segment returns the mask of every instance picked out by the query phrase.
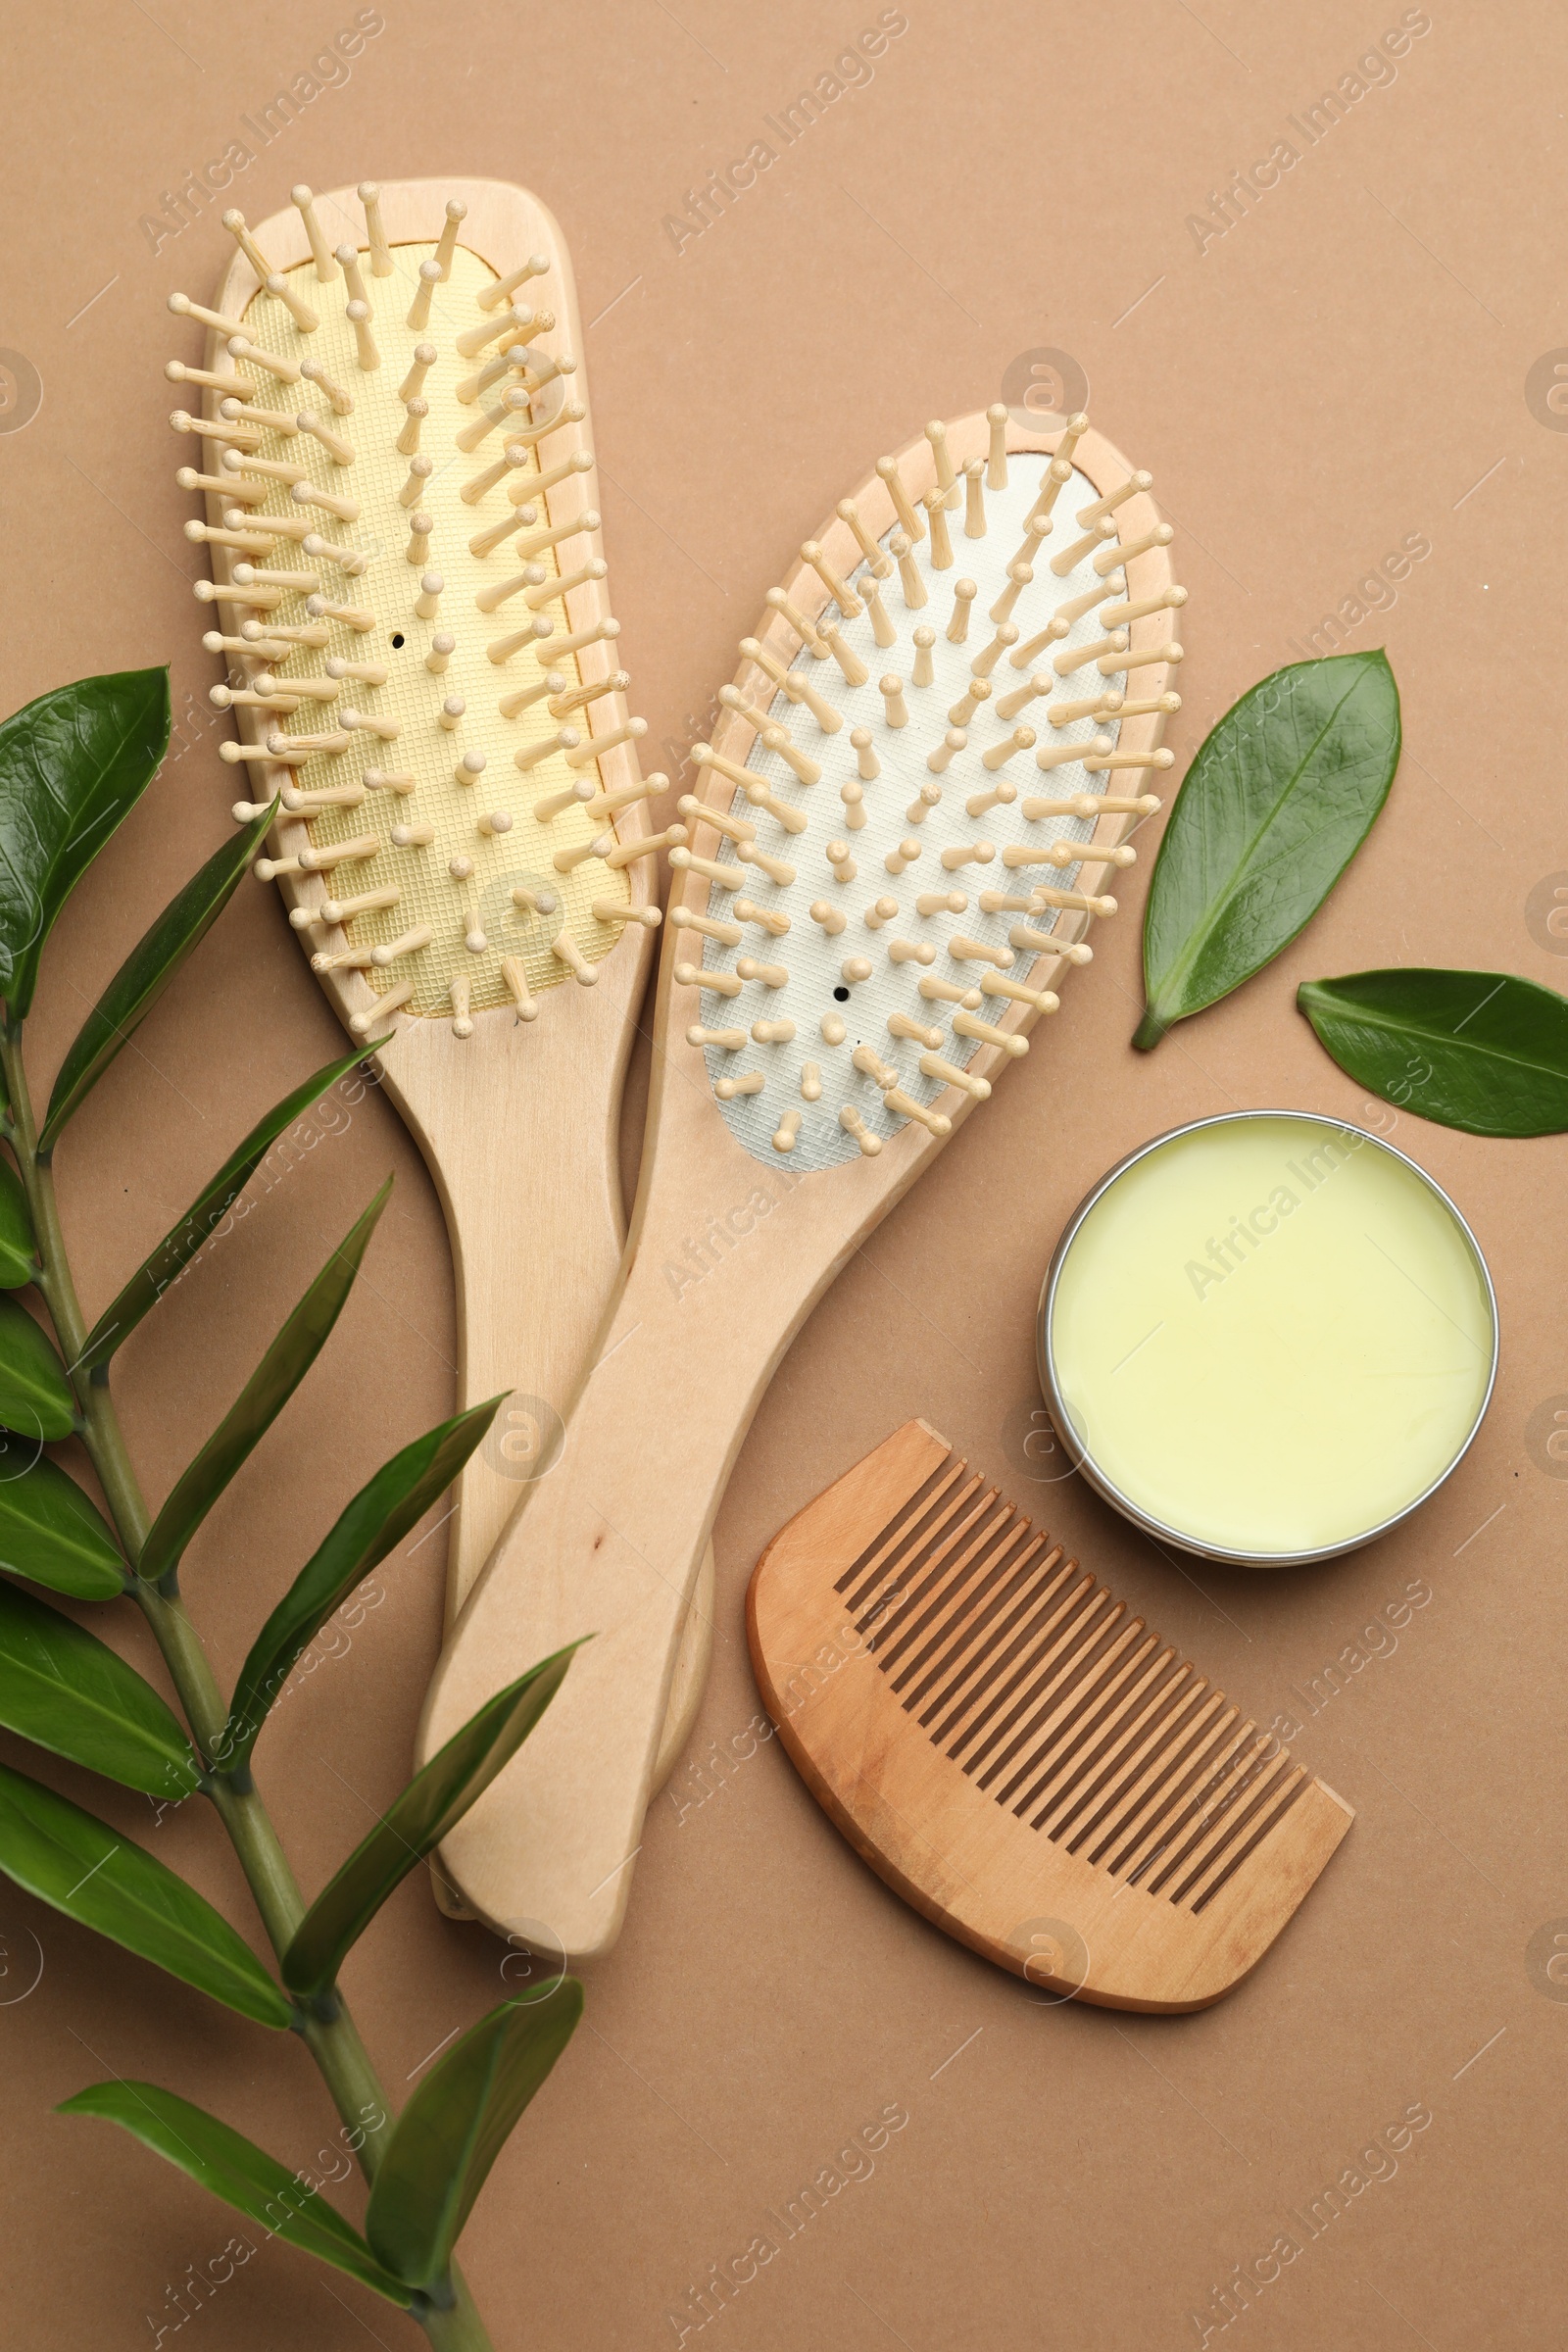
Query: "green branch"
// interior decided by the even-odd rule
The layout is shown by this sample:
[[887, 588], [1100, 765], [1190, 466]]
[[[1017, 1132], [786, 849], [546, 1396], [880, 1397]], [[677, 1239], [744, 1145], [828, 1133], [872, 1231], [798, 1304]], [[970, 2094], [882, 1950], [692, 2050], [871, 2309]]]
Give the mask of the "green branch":
[[[10, 1105], [9, 1140], [17, 1156], [40, 1257], [36, 1285], [50, 1314], [78, 1405], [82, 1437], [127, 1558], [135, 1562], [152, 1524], [109, 1389], [107, 1364], [88, 1372], [79, 1369], [88, 1337], [66, 1249], [48, 1152], [42, 1153], [22, 1054], [22, 1023], [6, 1019], [0, 1027], [0, 1061]], [[156, 1640], [205, 1768], [205, 1788], [232, 1842], [274, 1954], [281, 1958], [305, 1916], [306, 1905], [267, 1808], [257, 1791], [212, 1769], [228, 1713], [193, 1624], [180, 1598], [137, 1578], [134, 1594]], [[344, 2123], [360, 2140], [358, 2155], [367, 2179], [373, 2181], [392, 2132], [365, 2130], [367, 2113], [377, 2112], [391, 2124], [391, 2109], [341, 1994], [299, 2008], [300, 2031]], [[438, 2352], [492, 2352], [489, 2337], [455, 2263], [449, 2272], [455, 2300], [445, 2311], [427, 2304], [414, 2313]]]

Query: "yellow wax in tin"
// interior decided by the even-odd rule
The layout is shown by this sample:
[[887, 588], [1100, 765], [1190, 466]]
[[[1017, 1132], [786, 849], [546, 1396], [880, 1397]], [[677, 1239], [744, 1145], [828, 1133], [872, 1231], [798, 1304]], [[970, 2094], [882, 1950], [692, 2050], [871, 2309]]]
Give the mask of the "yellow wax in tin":
[[1265, 1115], [1205, 1125], [1156, 1147], [1112, 1182], [1074, 1235], [1058, 1275], [1049, 1336], [1058, 1394], [1094, 1465], [1141, 1513], [1201, 1544], [1263, 1558], [1343, 1544], [1401, 1512], [1446, 1472], [1471, 1435], [1488, 1390], [1494, 1343], [1489, 1287], [1466, 1233], [1443, 1199], [1403, 1160], [1369, 1137], [1325, 1123]]

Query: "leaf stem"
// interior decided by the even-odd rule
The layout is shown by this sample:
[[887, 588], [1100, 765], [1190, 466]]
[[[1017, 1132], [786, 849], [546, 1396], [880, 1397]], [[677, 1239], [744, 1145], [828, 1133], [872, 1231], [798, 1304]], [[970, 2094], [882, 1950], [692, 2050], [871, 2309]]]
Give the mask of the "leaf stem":
[[[66, 1250], [49, 1153], [41, 1152], [22, 1053], [22, 1023], [0, 1014], [0, 1063], [11, 1107], [10, 1135], [29, 1205], [41, 1267], [35, 1282], [53, 1322], [80, 1411], [83, 1440], [128, 1559], [135, 1565], [151, 1522], [110, 1391], [107, 1365], [88, 1375], [76, 1370], [88, 1333]], [[134, 1596], [156, 1640], [209, 1776], [207, 1791], [231, 1840], [274, 1953], [280, 1958], [306, 1910], [303, 1896], [265, 1804], [253, 1787], [242, 1791], [210, 1765], [228, 1714], [198, 1635], [180, 1597], [136, 1578]], [[321, 2075], [368, 2180], [375, 2179], [392, 2111], [347, 2006], [336, 1994], [331, 2017], [301, 2015], [301, 2034]], [[492, 2352], [490, 2339], [456, 2263], [452, 2266], [453, 2307], [414, 2314], [438, 2352]]]

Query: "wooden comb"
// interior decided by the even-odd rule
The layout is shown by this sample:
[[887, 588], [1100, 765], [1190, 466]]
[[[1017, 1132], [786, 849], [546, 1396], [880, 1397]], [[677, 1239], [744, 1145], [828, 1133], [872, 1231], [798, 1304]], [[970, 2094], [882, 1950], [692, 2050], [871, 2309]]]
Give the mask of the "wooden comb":
[[1212, 2004], [1249, 1973], [1280, 1933], [1348, 1831], [1354, 1813], [1028, 1520], [923, 1421], [909, 1421], [789, 1522], [762, 1553], [749, 1587], [748, 1631], [755, 1671], [766, 1707], [807, 1786], [859, 1855], [923, 1916], [991, 1960], [1048, 1990], [1114, 2008], [1176, 2013]]
[[[518, 1391], [462, 1475], [448, 1555], [448, 1622], [561, 1430], [612, 1291], [624, 1236], [616, 1155], [622, 1083], [659, 913], [647, 804], [666, 779], [641, 776], [604, 561], [580, 323], [569, 259], [556, 219], [532, 194], [502, 182], [461, 179], [293, 191], [292, 206], [251, 228], [236, 210], [222, 216], [236, 248], [209, 311], [176, 293], [169, 307], [206, 328], [205, 366], [168, 365], [188, 405], [171, 419], [192, 458], [178, 484], [204, 494], [206, 519], [184, 526], [213, 568], [195, 587], [227, 677], [211, 695], [239, 732], [220, 756], [248, 781], [239, 822], [282, 795], [271, 856], [256, 869], [277, 882], [313, 967], [351, 1036], [380, 1040], [384, 1087], [420, 1145], [447, 1216], [459, 1298], [460, 1403]], [[659, 1767], [668, 1770], [700, 1697], [710, 1631], [710, 1559], [687, 1623]]]
[[1127, 827], [1159, 806], [1142, 786], [1173, 758], [1158, 742], [1181, 651], [1168, 629], [1183, 601], [1150, 481], [1082, 416], [1018, 420], [1001, 406], [918, 432], [837, 505], [765, 603], [710, 744], [694, 747], [699, 789], [678, 803], [694, 845], [677, 844], [661, 968], [649, 1114], [630, 1261], [560, 1465], [509, 1527], [469, 1596], [436, 1672], [419, 1734], [429, 1755], [511, 1675], [568, 1641], [592, 1635], [539, 1731], [442, 1845], [442, 1866], [493, 1926], [586, 1961], [612, 1947], [628, 1898], [678, 1634], [700, 1554], [756, 1405], [795, 1332], [849, 1257], [1056, 1011], [1063, 974], [1091, 962], [1087, 924], [1116, 911], [1102, 881], [1136, 862]]

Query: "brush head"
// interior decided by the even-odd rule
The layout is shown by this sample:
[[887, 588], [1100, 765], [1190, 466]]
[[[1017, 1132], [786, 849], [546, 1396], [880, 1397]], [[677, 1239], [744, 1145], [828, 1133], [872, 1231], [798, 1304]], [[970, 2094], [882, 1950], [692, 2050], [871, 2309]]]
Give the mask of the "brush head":
[[723, 1009], [723, 1042], [700, 1041], [715, 1099], [731, 1131], [759, 1160], [786, 1152], [800, 1173], [877, 1153], [909, 1124], [941, 1139], [1004, 1062], [1023, 1054], [1034, 1019], [1056, 1011], [1061, 976], [1086, 956], [1081, 935], [1091, 919], [1116, 910], [1105, 882], [1138, 858], [1126, 835], [1160, 804], [1142, 788], [1172, 757], [1156, 745], [1180, 653], [1169, 624], [1186, 592], [1171, 586], [1169, 539], [1149, 499], [1149, 479], [1113, 460], [1108, 481], [1087, 472], [1086, 416], [1032, 444], [992, 416], [939, 424], [876, 467], [768, 600], [710, 744], [694, 749], [700, 790], [681, 805], [696, 850], [731, 867], [710, 875], [706, 905], [673, 905], [667, 959], [684, 1013]]
[[906, 1423], [787, 1525], [759, 1560], [748, 1595], [748, 1631], [759, 1687], [794, 1763], [858, 1853], [926, 1917], [994, 1961], [1056, 1995], [1141, 2011], [1200, 2008], [1224, 1994], [1261, 1958], [1350, 1826], [1352, 1810], [1029, 1520], [922, 1421]]
[[[483, 257], [460, 241], [464, 208], [432, 201], [428, 239], [386, 245], [371, 183], [362, 232], [337, 198], [316, 200], [342, 243], [329, 253], [308, 190], [296, 191], [295, 251], [308, 240], [315, 257], [269, 269], [239, 215], [224, 218], [241, 250], [216, 312], [177, 305], [209, 325], [208, 416], [175, 417], [206, 463], [180, 479], [208, 491], [210, 522], [189, 527], [210, 548], [215, 577], [196, 591], [223, 621], [207, 639], [230, 659], [229, 698], [245, 739], [223, 753], [245, 770], [251, 805], [290, 786], [268, 870], [281, 881], [314, 962], [351, 1008], [358, 1033], [389, 1028], [395, 1014], [448, 1018], [460, 1039], [498, 1007], [532, 1018], [537, 999], [562, 984], [589, 985], [635, 913], [631, 862], [645, 827], [635, 748], [645, 724], [628, 716], [613, 642], [577, 364], [563, 342], [544, 257]], [[528, 291], [487, 311], [505, 270]]]

